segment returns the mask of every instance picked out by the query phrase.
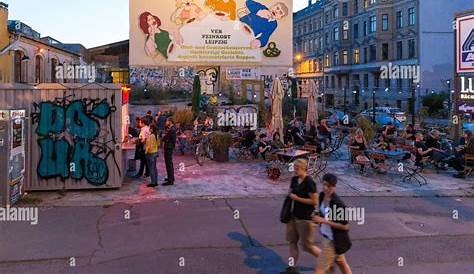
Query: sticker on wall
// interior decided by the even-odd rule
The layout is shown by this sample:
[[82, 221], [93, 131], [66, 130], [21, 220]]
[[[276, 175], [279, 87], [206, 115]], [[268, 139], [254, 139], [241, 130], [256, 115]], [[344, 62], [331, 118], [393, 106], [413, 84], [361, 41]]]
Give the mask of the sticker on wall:
[[275, 42], [270, 42], [268, 45], [268, 46], [264, 51], [263, 53], [265, 57], [273, 58], [276, 57], [280, 56], [281, 52], [282, 51], [278, 49]]

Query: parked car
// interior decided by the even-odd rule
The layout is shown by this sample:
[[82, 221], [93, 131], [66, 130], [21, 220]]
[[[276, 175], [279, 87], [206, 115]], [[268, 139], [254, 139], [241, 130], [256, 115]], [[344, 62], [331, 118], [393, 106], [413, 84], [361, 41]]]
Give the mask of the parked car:
[[399, 121], [403, 123], [404, 122], [407, 120], [406, 113], [402, 111], [401, 110], [400, 108], [386, 107], [376, 107], [376, 113], [378, 112], [385, 113], [392, 116]]
[[[376, 124], [384, 126], [390, 123], [394, 124], [397, 128], [402, 128], [404, 127], [403, 122], [399, 120], [396, 116], [389, 112], [386, 112], [386, 110], [382, 111], [378, 111], [378, 108], [376, 108], [375, 116], [375, 120]], [[373, 111], [372, 109], [368, 109], [361, 112], [359, 115], [372, 119], [373, 117]], [[403, 121], [406, 121], [406, 115], [405, 118]]]
[[[326, 109], [324, 115], [328, 120], [328, 124], [331, 125], [335, 125], [336, 121], [332, 118], [335, 113], [336, 115], [338, 120], [341, 125], [351, 126], [354, 122], [353, 115], [347, 111], [345, 115], [343, 110], [339, 109]], [[347, 115], [347, 119], [344, 118], [346, 118], [345, 116]]]

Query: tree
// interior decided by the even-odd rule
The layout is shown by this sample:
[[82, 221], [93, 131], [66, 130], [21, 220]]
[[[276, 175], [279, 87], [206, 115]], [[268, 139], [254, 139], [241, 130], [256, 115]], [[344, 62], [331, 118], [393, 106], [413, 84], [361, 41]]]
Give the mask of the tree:
[[429, 95], [428, 95], [423, 98], [423, 106], [427, 107], [430, 115], [440, 112], [444, 107], [444, 101], [449, 98], [449, 93], [434, 93]]
[[201, 103], [200, 104], [201, 98], [201, 84], [199, 75], [195, 75], [193, 84], [192, 99], [192, 111], [195, 117], [199, 115], [200, 111], [200, 107]]

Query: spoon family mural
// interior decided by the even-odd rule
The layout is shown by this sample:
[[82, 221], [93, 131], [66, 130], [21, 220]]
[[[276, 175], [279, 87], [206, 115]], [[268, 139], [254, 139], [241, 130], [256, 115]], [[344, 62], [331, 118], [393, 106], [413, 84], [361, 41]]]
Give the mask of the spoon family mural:
[[230, 63], [247, 64], [251, 63], [264, 66], [290, 66], [292, 61], [291, 31], [292, 25], [292, 0], [168, 0], [156, 2], [138, 0], [130, 2], [131, 40], [131, 65], [146, 66], [167, 65], [180, 62], [195, 63]]

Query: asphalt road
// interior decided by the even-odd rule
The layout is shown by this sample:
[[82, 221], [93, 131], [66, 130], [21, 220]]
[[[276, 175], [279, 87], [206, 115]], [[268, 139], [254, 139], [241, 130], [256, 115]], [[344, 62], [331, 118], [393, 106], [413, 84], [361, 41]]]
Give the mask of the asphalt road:
[[[107, 207], [62, 207], [40, 208], [39, 223], [35, 226], [25, 223], [0, 222], [0, 273], [157, 273], [280, 273], [288, 263], [287, 247], [284, 238], [284, 227], [278, 220], [281, 197], [270, 198], [160, 201], [132, 205], [118, 204]], [[463, 274], [474, 273], [474, 198], [361, 198], [345, 198], [348, 205], [365, 208], [365, 225], [351, 224], [351, 235], [354, 244], [347, 256], [355, 274], [360, 274], [414, 274]], [[316, 262], [309, 254], [303, 254], [299, 263], [303, 273], [313, 273]], [[453, 220], [453, 210], [457, 210], [459, 218]]]

